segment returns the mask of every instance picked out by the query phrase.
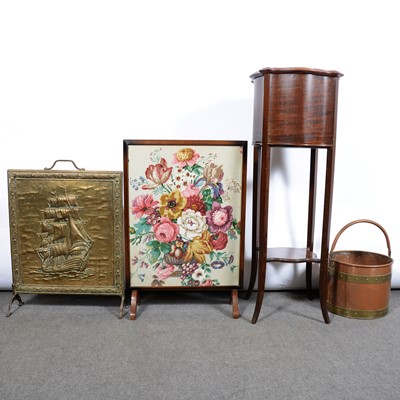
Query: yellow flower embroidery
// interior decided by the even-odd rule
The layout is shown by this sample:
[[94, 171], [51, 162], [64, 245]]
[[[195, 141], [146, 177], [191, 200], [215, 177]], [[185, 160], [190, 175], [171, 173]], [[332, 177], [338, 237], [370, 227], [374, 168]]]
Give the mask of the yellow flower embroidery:
[[185, 149], [180, 149], [176, 154], [176, 159], [180, 162], [185, 161], [189, 161], [193, 158], [194, 154], [195, 154], [193, 149], [189, 148], [183, 148]]
[[174, 154], [173, 155], [173, 162], [174, 164], [178, 164], [178, 166], [182, 168], [186, 166], [193, 166], [197, 161], [200, 157], [200, 156], [194, 149], [190, 148], [183, 148], [179, 150]]
[[180, 217], [184, 208], [186, 204], [186, 198], [182, 196], [178, 189], [170, 193], [165, 194], [160, 197], [160, 215], [166, 217], [172, 220], [176, 219]]
[[210, 243], [211, 236], [209, 231], [203, 231], [202, 236], [196, 236], [189, 244], [185, 254], [184, 261], [189, 262], [195, 259], [199, 263], [203, 263], [205, 260], [205, 255], [210, 253], [213, 249]]

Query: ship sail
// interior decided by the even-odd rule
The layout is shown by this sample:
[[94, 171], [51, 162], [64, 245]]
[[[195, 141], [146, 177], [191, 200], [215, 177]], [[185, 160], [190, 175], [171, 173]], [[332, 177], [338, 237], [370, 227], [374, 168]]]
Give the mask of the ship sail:
[[42, 271], [52, 273], [73, 270], [78, 270], [82, 271], [86, 268], [87, 260], [93, 241], [83, 227], [84, 223], [80, 215], [82, 208], [77, 204], [77, 196], [64, 194], [64, 195], [53, 196], [48, 199], [48, 207], [42, 212], [43, 216], [43, 221], [41, 221], [41, 232], [37, 234], [41, 239], [41, 243], [37, 251], [39, 257], [42, 263]]
[[77, 196], [70, 195], [66, 196], [67, 195], [60, 195], [62, 196], [57, 196], [51, 197], [48, 199], [48, 203], [50, 207], [74, 206], [78, 206], [77, 200]]

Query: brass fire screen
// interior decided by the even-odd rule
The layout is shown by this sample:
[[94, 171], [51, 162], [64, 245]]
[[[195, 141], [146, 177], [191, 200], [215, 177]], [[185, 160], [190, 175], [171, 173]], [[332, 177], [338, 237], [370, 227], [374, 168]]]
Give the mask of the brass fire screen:
[[59, 294], [88, 294], [121, 296], [121, 316], [124, 297], [122, 208], [122, 172], [87, 171], [20, 170], [8, 170], [10, 229], [13, 283], [13, 298], [10, 303], [16, 298], [21, 302], [18, 293]]

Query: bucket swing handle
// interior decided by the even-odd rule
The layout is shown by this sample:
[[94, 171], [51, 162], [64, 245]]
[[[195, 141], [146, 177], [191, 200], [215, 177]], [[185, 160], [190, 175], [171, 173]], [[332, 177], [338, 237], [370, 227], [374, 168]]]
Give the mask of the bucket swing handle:
[[337, 234], [332, 244], [331, 251], [332, 253], [335, 248], [337, 242], [342, 233], [348, 228], [353, 225], [359, 223], [369, 223], [374, 225], [378, 227], [383, 233], [386, 239], [386, 240], [388, 251], [389, 258], [391, 255], [391, 250], [390, 241], [387, 233], [383, 227], [381, 225], [374, 221], [367, 219], [360, 219], [351, 222], [344, 226]]

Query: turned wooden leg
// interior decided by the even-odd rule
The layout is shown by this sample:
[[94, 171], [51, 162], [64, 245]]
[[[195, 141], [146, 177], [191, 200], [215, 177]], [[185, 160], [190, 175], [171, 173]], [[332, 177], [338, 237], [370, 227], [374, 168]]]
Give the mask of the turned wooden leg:
[[238, 290], [236, 289], [232, 289], [231, 294], [231, 300], [233, 317], [234, 319], [238, 319], [240, 314], [239, 312], [238, 301]]
[[130, 320], [135, 320], [136, 318], [137, 313], [138, 297], [138, 291], [136, 290], [132, 290], [131, 297], [130, 316]]

